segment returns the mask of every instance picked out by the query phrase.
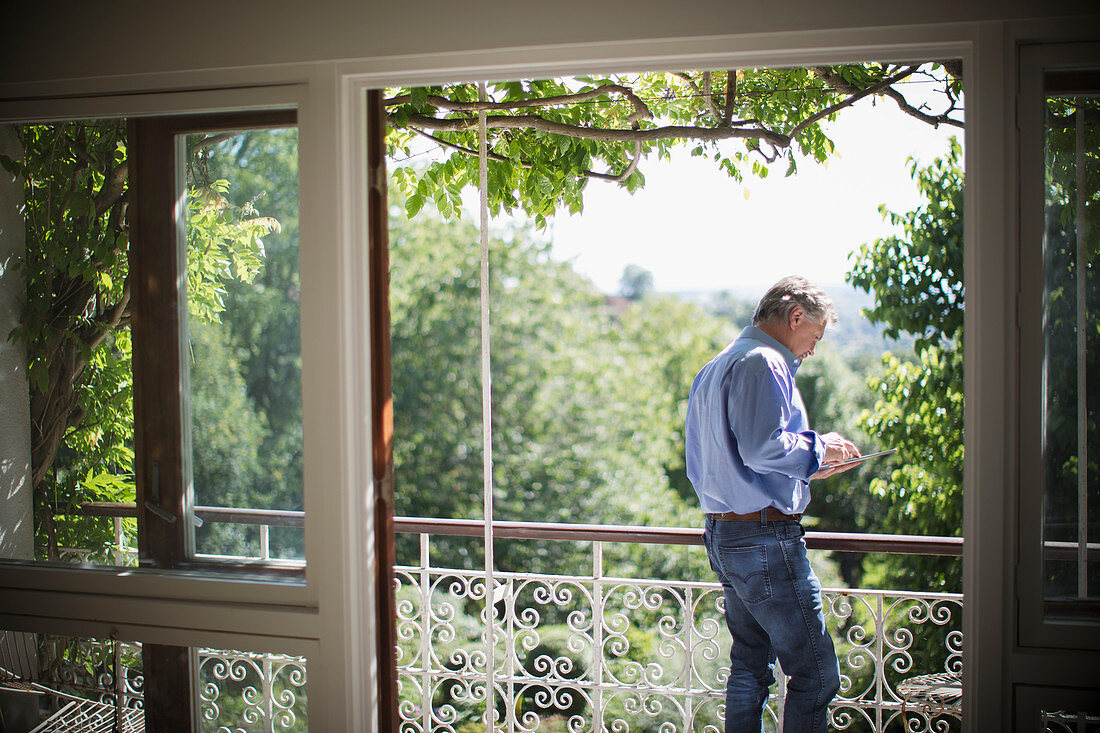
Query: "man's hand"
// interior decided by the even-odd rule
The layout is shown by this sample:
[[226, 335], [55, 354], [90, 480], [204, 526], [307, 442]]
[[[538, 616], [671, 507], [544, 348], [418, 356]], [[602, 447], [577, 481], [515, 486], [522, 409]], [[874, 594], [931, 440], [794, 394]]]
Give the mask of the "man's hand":
[[860, 465], [856, 463], [844, 466], [825, 466], [825, 464], [832, 464], [858, 457], [862, 454], [854, 443], [834, 431], [820, 436], [825, 446], [825, 453], [821, 468], [811, 476], [811, 480], [818, 479], [823, 479], [833, 475], [847, 471]]

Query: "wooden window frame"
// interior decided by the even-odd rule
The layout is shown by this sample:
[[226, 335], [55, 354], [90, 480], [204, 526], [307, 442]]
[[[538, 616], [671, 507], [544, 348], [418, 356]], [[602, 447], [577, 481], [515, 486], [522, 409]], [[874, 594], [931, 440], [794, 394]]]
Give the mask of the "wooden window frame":
[[376, 574], [375, 583], [376, 644], [379, 650], [378, 669], [379, 731], [395, 731], [399, 730], [397, 663], [396, 658], [397, 636], [396, 632], [394, 496], [392, 371], [390, 329], [388, 210], [385, 136], [387, 127], [382, 90], [373, 89], [366, 92], [367, 114], [370, 121], [367, 136], [367, 189], [370, 304], [371, 408]]
[[187, 394], [181, 351], [186, 306], [181, 301], [181, 281], [186, 265], [179, 244], [178, 212], [179, 187], [176, 137], [181, 134], [211, 130], [245, 130], [298, 125], [296, 109], [253, 112], [140, 118], [129, 120], [129, 143], [132, 165], [132, 201], [130, 263], [133, 305], [131, 326], [133, 345], [135, 450], [135, 479], [137, 490], [139, 563], [144, 567], [249, 572], [260, 578], [304, 579], [304, 569], [268, 567], [259, 562], [195, 560], [189, 546], [185, 519], [192, 513], [184, 479], [190, 437], [184, 432], [184, 410]]
[[1096, 44], [1024, 45], [1020, 50], [1020, 66], [1017, 120], [1018, 124], [1020, 268], [1018, 325], [1019, 331], [1019, 430], [1018, 455], [1020, 481], [1015, 592], [1016, 604], [1016, 643], [1023, 648], [1058, 648], [1070, 650], [1100, 650], [1100, 628], [1095, 613], [1063, 616], [1062, 605], [1044, 600], [1044, 513], [1046, 487], [1044, 453], [1046, 419], [1044, 398], [1046, 391], [1043, 359], [1046, 352], [1044, 319], [1046, 266], [1045, 259], [1043, 103], [1048, 94], [1082, 91], [1074, 81], [1095, 81], [1096, 75], [1077, 73], [1096, 68]]
[[[304, 569], [268, 568], [253, 563], [198, 561], [193, 556], [188, 525], [192, 510], [184, 478], [190, 443], [184, 419], [188, 388], [181, 352], [187, 306], [181, 297], [186, 270], [186, 250], [180, 246], [179, 212], [180, 186], [177, 135], [206, 130], [242, 130], [297, 125], [297, 111], [289, 110], [139, 118], [131, 118], [128, 123], [131, 176], [131, 242], [129, 258], [133, 304], [131, 326], [133, 348], [135, 472], [139, 560], [141, 567], [175, 570], [245, 571], [259, 579], [304, 579]], [[194, 730], [197, 719], [197, 662], [194, 648], [148, 643], [143, 647], [146, 723], [152, 730], [183, 733]]]

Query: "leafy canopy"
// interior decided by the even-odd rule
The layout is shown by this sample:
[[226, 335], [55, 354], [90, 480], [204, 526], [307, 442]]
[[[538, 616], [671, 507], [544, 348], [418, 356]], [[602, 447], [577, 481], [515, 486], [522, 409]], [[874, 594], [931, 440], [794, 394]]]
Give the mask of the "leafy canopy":
[[[861, 420], [864, 430], [884, 445], [899, 448], [888, 477], [875, 477], [870, 488], [886, 502], [882, 532], [958, 536], [962, 523], [963, 419], [963, 242], [961, 146], [953, 139], [946, 155], [923, 167], [911, 162], [911, 173], [925, 199], [923, 206], [901, 215], [882, 209], [885, 217], [903, 230], [901, 235], [882, 238], [859, 248], [847, 280], [874, 295], [874, 306], [866, 312], [871, 321], [884, 324], [887, 335], [915, 335], [916, 361], [905, 361], [891, 354], [884, 359], [885, 375], [869, 382], [877, 401]], [[958, 562], [932, 557], [893, 558], [885, 562], [894, 581], [924, 590], [935, 586], [954, 591], [962, 586]]]
[[[390, 180], [404, 197], [407, 216], [415, 216], [425, 205], [433, 205], [445, 219], [461, 215], [461, 190], [478, 182], [478, 115], [484, 112], [487, 131], [487, 199], [491, 213], [522, 211], [541, 228], [556, 211], [580, 212], [588, 180], [613, 181], [633, 192], [644, 185], [643, 161], [668, 158], [673, 145], [689, 145], [693, 156], [707, 157], [737, 181], [747, 174], [766, 178], [773, 163], [784, 162], [787, 176], [795, 172], [800, 158], [823, 162], [834, 150], [821, 125], [864, 97], [883, 96], [929, 124], [963, 126], [958, 118], [961, 68], [957, 64], [903, 65], [869, 63], [827, 67], [629, 74], [488, 83], [485, 100], [479, 100], [475, 84], [460, 84], [394, 89], [386, 101], [390, 155], [414, 162], [426, 145], [439, 148], [439, 154], [425, 165], [399, 166]], [[943, 94], [942, 111], [933, 114], [909, 104], [898, 85], [919, 77], [932, 77]]]

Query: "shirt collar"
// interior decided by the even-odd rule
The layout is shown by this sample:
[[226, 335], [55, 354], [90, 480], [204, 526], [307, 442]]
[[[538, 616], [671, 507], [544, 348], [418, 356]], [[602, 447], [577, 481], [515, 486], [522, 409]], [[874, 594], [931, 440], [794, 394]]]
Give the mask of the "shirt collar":
[[800, 360], [785, 346], [773, 337], [762, 330], [754, 326], [748, 326], [740, 333], [740, 338], [745, 338], [757, 341], [778, 351], [787, 363], [793, 377], [800, 364]]

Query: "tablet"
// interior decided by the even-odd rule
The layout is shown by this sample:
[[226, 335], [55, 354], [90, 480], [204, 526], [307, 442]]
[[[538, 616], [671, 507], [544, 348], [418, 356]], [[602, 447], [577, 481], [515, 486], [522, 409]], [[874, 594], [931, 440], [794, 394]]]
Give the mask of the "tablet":
[[821, 468], [830, 468], [860, 463], [869, 459], [893, 453], [897, 451], [896, 447], [887, 450], [866, 454], [859, 457], [850, 459], [836, 463], [826, 463], [821, 465]]

